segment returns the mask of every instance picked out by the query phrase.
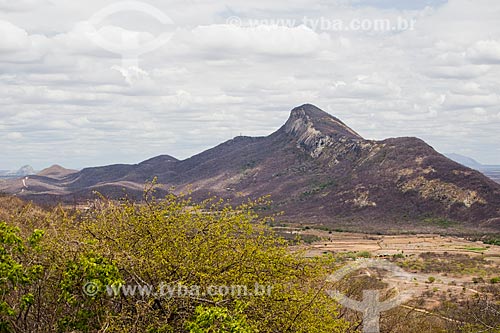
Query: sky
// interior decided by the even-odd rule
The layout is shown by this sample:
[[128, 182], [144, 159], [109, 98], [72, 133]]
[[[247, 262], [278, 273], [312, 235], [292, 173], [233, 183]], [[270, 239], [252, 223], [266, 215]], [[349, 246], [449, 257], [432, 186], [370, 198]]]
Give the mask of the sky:
[[[27, 163], [40, 170], [53, 164], [74, 168], [122, 163], [135, 163], [163, 153], [184, 159], [239, 135], [262, 136], [272, 133], [286, 121], [292, 108], [305, 103], [312, 103], [339, 118], [367, 139], [407, 136], [419, 136], [440, 152], [464, 154], [486, 164], [500, 164], [500, 0], [274, 0], [234, 1], [202, 0], [125, 2], [96, 0], [0, 0], [0, 169], [16, 169]], [[380, 27], [380, 22], [391, 23]]]

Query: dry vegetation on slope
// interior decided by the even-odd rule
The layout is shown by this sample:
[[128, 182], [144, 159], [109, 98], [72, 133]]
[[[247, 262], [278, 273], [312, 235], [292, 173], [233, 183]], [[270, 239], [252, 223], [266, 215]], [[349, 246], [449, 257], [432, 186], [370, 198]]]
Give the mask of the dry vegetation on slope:
[[[324, 284], [327, 276], [357, 257], [383, 255], [426, 281], [411, 281], [411, 288], [420, 290], [420, 296], [382, 315], [382, 332], [497, 332], [500, 326], [497, 285], [492, 276], [499, 268], [480, 256], [480, 252], [495, 253], [496, 247], [473, 248], [468, 241], [436, 241], [437, 235], [397, 240], [396, 236], [360, 236], [308, 229], [303, 231], [319, 238], [331, 237], [313, 245], [314, 255], [305, 255], [274, 235], [267, 225], [275, 223], [270, 219], [255, 215], [255, 208], [261, 209], [267, 205], [262, 201], [232, 208], [223, 201], [207, 201], [200, 206], [184, 198], [169, 196], [163, 200], [148, 200], [147, 204], [138, 205], [128, 201], [114, 202], [102, 199], [81, 211], [58, 208], [51, 211], [43, 211], [16, 198], [0, 197], [0, 245], [2, 252], [0, 270], [0, 331], [27, 332], [184, 332], [195, 333], [212, 331], [217, 332], [356, 332], [360, 330], [361, 316], [357, 313], [341, 307], [325, 293], [329, 289], [340, 289], [358, 300], [362, 289], [386, 288], [386, 282], [394, 282], [382, 272], [359, 271], [352, 278], [336, 284]], [[245, 286], [252, 291], [256, 282], [263, 286], [272, 286], [272, 292], [256, 296], [183, 294], [176, 297], [163, 297], [159, 294], [127, 295], [121, 285], [182, 286]], [[89, 295], [81, 292], [89, 281], [98, 286], [96, 294]], [[478, 278], [465, 282], [464, 272]], [[472, 256], [466, 257], [461, 253], [451, 253], [458, 248]], [[118, 287], [109, 295], [106, 286]], [[370, 242], [380, 250], [372, 252]], [[393, 289], [389, 289], [386, 297], [392, 296]]]
[[[364, 139], [338, 119], [311, 105], [303, 105], [292, 110], [288, 121], [277, 131], [266, 137], [238, 137], [185, 160], [180, 161], [166, 154], [135, 165], [114, 165], [87, 169], [56, 178], [39, 175], [28, 179], [6, 182], [0, 189], [40, 203], [63, 201], [70, 204], [93, 198], [93, 191], [98, 191], [110, 197], [121, 198], [126, 190], [130, 198], [141, 200], [143, 184], [157, 175], [164, 194], [174, 187], [175, 193], [191, 191], [194, 198], [203, 199], [210, 194], [242, 202], [247, 199], [270, 195], [274, 203], [273, 212], [285, 211], [282, 221], [311, 222], [341, 228], [369, 232], [407, 232], [424, 231], [459, 233], [481, 232], [486, 233], [500, 231], [500, 185], [478, 172], [451, 161], [418, 138], [395, 138], [379, 141]], [[429, 220], [448, 220], [455, 226], [444, 230], [425, 221]]]

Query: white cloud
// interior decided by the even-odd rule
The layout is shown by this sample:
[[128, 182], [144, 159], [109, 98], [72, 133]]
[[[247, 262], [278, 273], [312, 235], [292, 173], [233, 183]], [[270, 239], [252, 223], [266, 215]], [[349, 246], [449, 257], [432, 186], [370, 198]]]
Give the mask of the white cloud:
[[[266, 135], [283, 124], [291, 107], [307, 102], [314, 103], [339, 117], [366, 137], [378, 139], [395, 136], [420, 136], [439, 149], [478, 152], [474, 157], [483, 162], [500, 164], [491, 154], [500, 144], [497, 132], [500, 122], [500, 110], [498, 90], [500, 83], [500, 26], [497, 21], [500, 4], [485, 0], [451, 0], [438, 6], [434, 1], [427, 7], [389, 0], [367, 7], [367, 2], [346, 0], [232, 1], [229, 5], [219, 0], [175, 2], [149, 1], [176, 21], [175, 34], [169, 43], [153, 52], [140, 56], [137, 66], [124, 64], [120, 55], [102, 49], [88, 37], [98, 32], [111, 41], [147, 43], [159, 35], [156, 23], [129, 15], [116, 16], [94, 29], [87, 20], [104, 5], [101, 1], [73, 2], [53, 0], [48, 4], [41, 1], [4, 2], [0, 1], [0, 8], [9, 7], [2, 15], [0, 27], [0, 135], [4, 140], [11, 136], [8, 147], [2, 145], [3, 168], [11, 169], [31, 162], [38, 168], [55, 163], [76, 167], [122, 162], [135, 162], [160, 154], [171, 154], [181, 159], [237, 135]], [[303, 16], [333, 20], [417, 18], [414, 31], [377, 33], [368, 31], [348, 32], [317, 30], [299, 25]], [[298, 25], [284, 27], [261, 25], [249, 27], [224, 24], [227, 18], [235, 15], [248, 19], [297, 19]], [[54, 146], [66, 156], [61, 160]]]
[[11, 132], [6, 135], [7, 140], [18, 140], [23, 138], [23, 137], [22, 133], [16, 132]]
[[472, 47], [467, 50], [467, 56], [471, 61], [475, 63], [486, 64], [500, 64], [500, 41], [494, 40], [482, 40], [475, 43]]
[[325, 35], [320, 35], [313, 31], [309, 28], [302, 25], [297, 27], [288, 27], [272, 25], [261, 25], [254, 27], [241, 27], [233, 25], [226, 24], [222, 25], [201, 26], [194, 29], [193, 34], [196, 43], [203, 47], [219, 52], [222, 57], [224, 52], [240, 52], [259, 53], [280, 56], [292, 55], [290, 56], [307, 55], [318, 51], [322, 45], [328, 42], [328, 37]]
[[30, 46], [30, 41], [28, 35], [26, 31], [18, 27], [10, 22], [4, 20], [0, 20], [0, 52], [13, 52], [25, 49]]
[[393, 82], [383, 77], [377, 73], [370, 75], [359, 75], [351, 82], [347, 83], [343, 81], [335, 82], [324, 92], [334, 98], [348, 98], [371, 99], [382, 98], [387, 99], [400, 97], [401, 88]]
[[486, 65], [463, 65], [461, 66], [444, 66], [432, 67], [428, 69], [427, 74], [431, 77], [437, 78], [456, 79], [463, 79], [465, 80], [477, 78], [487, 73], [490, 69], [490, 67]]
[[44, 0], [19, 0], [15, 1], [5, 0], [0, 0], [0, 9], [4, 11], [13, 11], [11, 12], [27, 11], [31, 9], [36, 6], [45, 5], [49, 4], [48, 3], [48, 2]]
[[479, 107], [486, 107], [498, 105], [500, 101], [499, 96], [495, 94], [481, 95], [467, 95], [447, 94], [443, 106], [448, 109], [461, 109], [465, 108], [472, 109]]

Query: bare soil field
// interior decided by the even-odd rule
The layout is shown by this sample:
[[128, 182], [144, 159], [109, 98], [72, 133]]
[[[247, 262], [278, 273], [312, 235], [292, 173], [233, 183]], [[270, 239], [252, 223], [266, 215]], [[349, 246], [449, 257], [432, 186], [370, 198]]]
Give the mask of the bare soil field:
[[368, 251], [374, 256], [390, 256], [398, 254], [411, 255], [417, 255], [428, 252], [443, 254], [443, 253], [468, 255], [474, 257], [479, 256], [500, 264], [500, 246], [488, 245], [480, 241], [474, 242], [464, 238], [449, 236], [443, 236], [431, 234], [403, 235], [374, 235], [354, 233], [349, 233], [329, 232], [318, 230], [304, 230], [302, 231], [294, 230], [301, 235], [313, 235], [320, 239], [312, 244], [307, 249], [308, 253], [314, 256], [326, 252], [336, 253], [349, 252], [357, 252]]
[[[415, 297], [404, 306], [415, 311], [441, 313], [443, 305], [450, 301], [458, 304], [480, 295], [499, 301], [500, 289], [500, 246], [485, 244], [479, 241], [471, 241], [464, 238], [431, 234], [403, 235], [377, 235], [337, 232], [309, 229], [281, 228], [278, 233], [288, 235], [289, 240], [297, 236], [305, 240], [295, 245], [294, 249], [305, 251], [306, 255], [312, 257], [330, 255], [347, 262], [359, 258], [381, 258], [386, 259], [403, 269], [409, 275], [404, 278], [397, 276], [392, 276], [390, 272], [383, 272], [368, 269], [358, 273], [358, 277], [363, 275], [376, 277], [390, 288], [398, 292], [405, 291], [411, 291]], [[440, 320], [449, 320], [444, 315]]]

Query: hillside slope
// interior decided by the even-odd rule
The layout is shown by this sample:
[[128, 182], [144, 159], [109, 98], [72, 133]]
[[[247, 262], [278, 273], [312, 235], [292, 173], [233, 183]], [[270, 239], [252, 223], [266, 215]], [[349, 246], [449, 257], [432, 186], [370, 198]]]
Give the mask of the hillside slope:
[[[459, 164], [440, 154], [418, 138], [393, 138], [380, 141], [366, 140], [339, 120], [312, 105], [307, 104], [293, 109], [287, 122], [274, 133], [266, 137], [237, 137], [181, 162], [170, 156], [160, 156], [136, 165], [118, 165], [86, 169], [59, 179], [38, 176], [30, 177], [28, 188], [20, 196], [39, 202], [58, 200], [73, 201], [92, 197], [92, 191], [96, 190], [113, 197], [123, 196], [125, 188], [129, 196], [140, 198], [144, 183], [156, 176], [161, 184], [160, 194], [166, 193], [172, 186], [178, 192], [191, 190], [195, 198], [217, 195], [238, 200], [270, 194], [274, 202], [274, 211], [285, 210], [283, 219], [367, 231], [431, 231], [436, 228], [453, 226], [453, 230], [470, 229], [500, 230], [500, 185], [476, 171]], [[10, 182], [3, 190], [12, 193], [19, 190], [19, 186]]]

